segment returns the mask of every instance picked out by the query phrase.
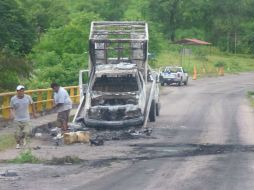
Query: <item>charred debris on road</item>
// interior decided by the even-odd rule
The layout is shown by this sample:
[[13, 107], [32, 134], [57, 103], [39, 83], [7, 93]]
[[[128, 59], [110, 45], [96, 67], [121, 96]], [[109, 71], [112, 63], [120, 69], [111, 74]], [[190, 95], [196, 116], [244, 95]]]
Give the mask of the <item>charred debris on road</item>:
[[[74, 124], [76, 125], [70, 125], [69, 130], [71, 132], [77, 132], [82, 131], [90, 133], [90, 137], [89, 141], [91, 146], [100, 146], [104, 145], [105, 141], [110, 141], [127, 140], [142, 139], [140, 138], [147, 139], [153, 139], [156, 137], [151, 136], [153, 129], [149, 128], [139, 128], [135, 127], [131, 128], [122, 128], [118, 129], [112, 128], [101, 129], [82, 127], [84, 126], [80, 125]], [[59, 145], [63, 144], [63, 136], [59, 136], [59, 133], [54, 126], [50, 122], [48, 125], [42, 126], [35, 129], [33, 133], [36, 138], [42, 138], [50, 140], [53, 139], [53, 141], [55, 145]]]

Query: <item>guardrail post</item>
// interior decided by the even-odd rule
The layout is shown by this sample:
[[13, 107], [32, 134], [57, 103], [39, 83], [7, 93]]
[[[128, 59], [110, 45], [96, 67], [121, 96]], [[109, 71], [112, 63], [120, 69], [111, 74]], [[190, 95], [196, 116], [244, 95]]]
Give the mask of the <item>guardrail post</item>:
[[75, 92], [73, 87], [71, 88], [70, 89], [70, 96], [73, 102], [75, 102], [75, 98], [76, 99], [74, 96]]
[[6, 108], [2, 110], [3, 118], [5, 119], [9, 119], [10, 115], [10, 109], [8, 108], [10, 105], [10, 96], [4, 96], [3, 99], [3, 108]]
[[80, 89], [81, 88], [77, 87], [77, 95], [75, 103], [79, 103], [80, 98], [77, 96], [80, 96]]
[[[32, 105], [29, 105], [29, 113], [32, 113]], [[34, 93], [31, 92], [24, 92], [27, 94], [30, 96], [31, 96], [32, 99], [32, 94]]]
[[47, 92], [47, 96], [46, 109], [49, 110], [51, 109], [53, 105], [51, 100], [52, 98], [52, 90], [48, 90]]
[[37, 107], [36, 105], [37, 111], [38, 112], [42, 112], [43, 107], [42, 100], [42, 92], [38, 92], [37, 103]]

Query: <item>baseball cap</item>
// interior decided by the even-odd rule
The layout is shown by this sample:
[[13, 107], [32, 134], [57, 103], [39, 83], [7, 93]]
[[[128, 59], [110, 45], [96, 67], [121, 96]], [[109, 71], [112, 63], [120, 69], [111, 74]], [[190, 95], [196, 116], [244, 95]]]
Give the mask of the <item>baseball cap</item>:
[[22, 85], [18, 85], [16, 89], [16, 90], [20, 90], [26, 88]]

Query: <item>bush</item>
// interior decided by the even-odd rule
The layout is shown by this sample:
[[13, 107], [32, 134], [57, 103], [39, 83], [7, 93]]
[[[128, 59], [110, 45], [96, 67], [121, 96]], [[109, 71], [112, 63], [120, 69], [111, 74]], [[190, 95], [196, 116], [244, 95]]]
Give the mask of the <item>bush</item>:
[[31, 151], [32, 150], [27, 150], [22, 152], [21, 152], [19, 156], [12, 160], [10, 160], [10, 163], [22, 164], [23, 163], [31, 163], [33, 164], [40, 163], [40, 160], [33, 155]]
[[221, 67], [225, 67], [226, 65], [226, 63], [222, 61], [218, 61], [213, 65], [218, 68]]

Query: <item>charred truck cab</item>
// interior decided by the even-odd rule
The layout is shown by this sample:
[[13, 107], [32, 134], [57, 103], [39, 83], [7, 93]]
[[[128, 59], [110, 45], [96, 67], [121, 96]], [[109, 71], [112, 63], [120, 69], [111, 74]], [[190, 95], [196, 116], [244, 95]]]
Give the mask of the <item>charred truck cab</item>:
[[118, 64], [102, 65], [98, 67], [93, 78], [89, 87], [90, 89], [88, 90], [86, 99], [88, 100], [85, 108], [86, 112], [85, 118], [85, 124], [89, 126], [103, 126], [107, 125], [112, 126], [140, 125], [145, 121], [143, 115], [145, 104], [145, 91], [142, 87], [143, 80], [141, 75], [138, 70], [135, 64], [123, 63]]
[[84, 124], [89, 127], [114, 127], [137, 126], [141, 126], [146, 124], [148, 117], [151, 121], [155, 121], [156, 115], [159, 115], [159, 100], [158, 85], [156, 82], [156, 73], [152, 71], [147, 62], [148, 39], [147, 24], [144, 22], [92, 22], [89, 42], [90, 48], [89, 56], [90, 56], [88, 73], [89, 77], [89, 81], [85, 89], [82, 83], [82, 72], [80, 72], [80, 79], [81, 101], [77, 112], [74, 118], [74, 122], [78, 119], [82, 119]]

